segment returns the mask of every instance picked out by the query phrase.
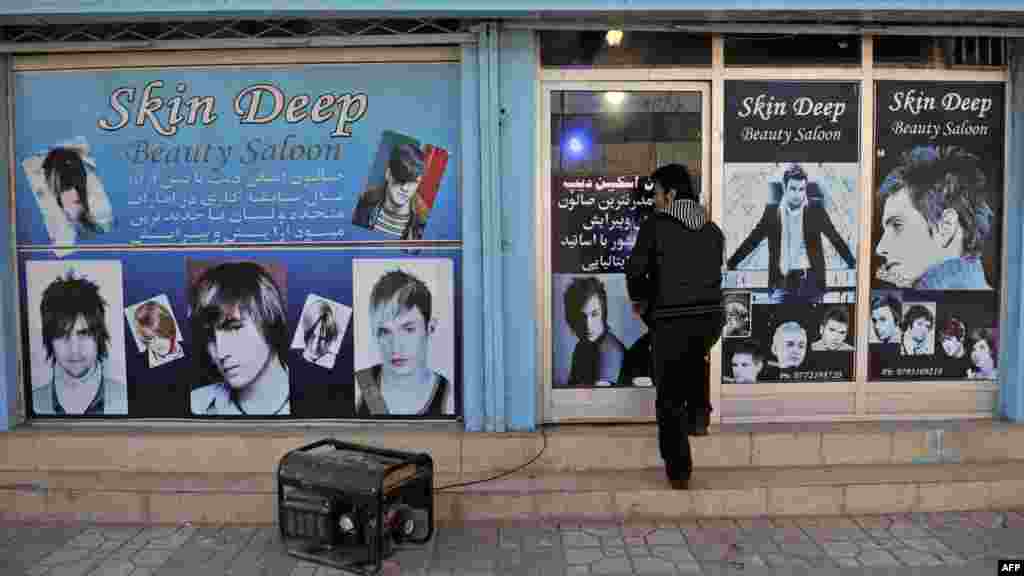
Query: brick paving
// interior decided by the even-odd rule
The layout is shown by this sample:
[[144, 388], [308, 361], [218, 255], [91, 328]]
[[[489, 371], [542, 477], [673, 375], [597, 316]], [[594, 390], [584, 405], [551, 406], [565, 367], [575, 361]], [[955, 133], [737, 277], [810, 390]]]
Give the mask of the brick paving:
[[[645, 524], [580, 522], [512, 523], [476, 523], [438, 528], [429, 544], [399, 549], [385, 564], [383, 574], [456, 576], [486, 574], [532, 575], [743, 575], [789, 573], [910, 573], [927, 570], [929, 574], [995, 574], [997, 558], [1024, 558], [1024, 511], [988, 511], [866, 516], [754, 519], [693, 519]], [[91, 524], [36, 524], [0, 522], [0, 574], [40, 576], [333, 576], [347, 573], [286, 555], [274, 526], [118, 526]]]

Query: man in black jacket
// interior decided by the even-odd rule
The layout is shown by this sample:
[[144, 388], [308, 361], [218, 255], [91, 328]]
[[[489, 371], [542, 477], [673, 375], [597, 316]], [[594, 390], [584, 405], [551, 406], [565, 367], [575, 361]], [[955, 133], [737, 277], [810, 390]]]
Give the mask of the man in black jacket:
[[821, 239], [824, 235], [851, 269], [855, 268], [855, 259], [848, 245], [835, 228], [826, 210], [819, 200], [809, 198], [807, 173], [797, 164], [792, 164], [785, 170], [782, 181], [782, 197], [778, 204], [768, 203], [759, 222], [727, 262], [728, 270], [734, 270], [766, 237], [769, 242], [769, 274], [772, 303], [796, 303], [821, 302], [826, 286], [825, 256]]
[[656, 388], [656, 411], [660, 452], [673, 488], [686, 490], [692, 471], [692, 459], [688, 436], [693, 421], [710, 410], [705, 385], [705, 357], [721, 335], [724, 324], [721, 287], [724, 235], [717, 225], [709, 221], [694, 191], [686, 168], [676, 163], [658, 168], [651, 176], [654, 186], [656, 211], [642, 223], [626, 267], [627, 287], [634, 306], [651, 329], [653, 376]]

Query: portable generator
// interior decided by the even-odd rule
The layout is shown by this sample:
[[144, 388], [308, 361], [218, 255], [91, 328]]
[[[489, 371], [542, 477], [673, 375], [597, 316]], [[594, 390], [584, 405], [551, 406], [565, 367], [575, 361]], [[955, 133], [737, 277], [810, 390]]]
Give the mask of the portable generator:
[[330, 439], [324, 439], [288, 452], [281, 459], [278, 469], [278, 518], [282, 540], [290, 555], [365, 576], [377, 574], [382, 570], [382, 561], [393, 553], [396, 545], [426, 543], [433, 535], [433, 463], [430, 455], [361, 446]]

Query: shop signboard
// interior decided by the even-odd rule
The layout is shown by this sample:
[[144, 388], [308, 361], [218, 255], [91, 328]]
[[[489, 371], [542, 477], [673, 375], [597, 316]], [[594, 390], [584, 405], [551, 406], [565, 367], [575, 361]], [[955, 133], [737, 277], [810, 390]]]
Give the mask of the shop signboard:
[[452, 63], [366, 63], [352, 64], [19, 72], [14, 75], [16, 222], [27, 406], [33, 416], [81, 418], [386, 418], [455, 418], [461, 393], [459, 156], [459, 65]]
[[1003, 210], [1004, 86], [1000, 83], [880, 81], [876, 83], [875, 171], [872, 238], [869, 380], [996, 380], [998, 375], [1001, 239]]
[[727, 322], [723, 333], [722, 374], [725, 383], [848, 381], [854, 378], [857, 253], [861, 198], [859, 192], [860, 109], [859, 85], [852, 82], [730, 81], [725, 82], [724, 157], [722, 192], [722, 227], [726, 237], [726, 268], [723, 279]]

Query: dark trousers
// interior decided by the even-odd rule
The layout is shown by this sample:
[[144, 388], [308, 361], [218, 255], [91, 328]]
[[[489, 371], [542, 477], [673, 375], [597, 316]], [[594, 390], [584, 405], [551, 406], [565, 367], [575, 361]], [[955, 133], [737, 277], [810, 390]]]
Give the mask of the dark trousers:
[[660, 455], [665, 463], [668, 476], [673, 479], [689, 480], [692, 470], [692, 458], [688, 435], [694, 423], [707, 418], [710, 408], [705, 357], [720, 336], [723, 325], [723, 314], [715, 313], [665, 320], [655, 320], [652, 341], [652, 373], [656, 388], [656, 414]]

